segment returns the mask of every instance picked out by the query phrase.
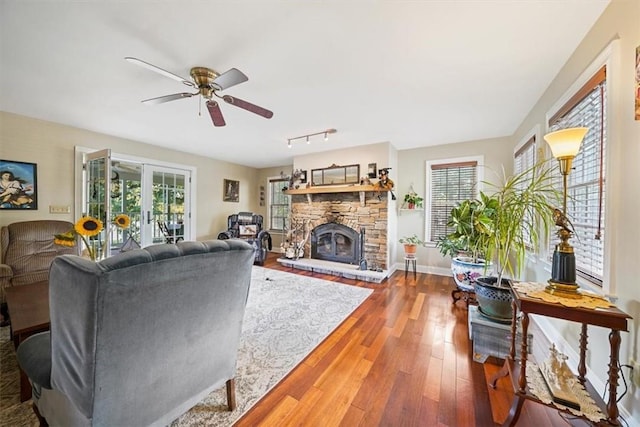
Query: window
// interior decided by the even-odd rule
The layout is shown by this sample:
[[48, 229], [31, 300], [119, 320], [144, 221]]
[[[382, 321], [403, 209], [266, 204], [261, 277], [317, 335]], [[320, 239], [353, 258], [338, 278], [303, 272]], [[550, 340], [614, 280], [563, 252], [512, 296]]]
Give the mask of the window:
[[427, 232], [426, 241], [434, 243], [444, 236], [452, 231], [446, 226], [452, 209], [461, 201], [478, 197], [479, 193], [478, 184], [481, 180], [479, 176], [479, 167], [482, 163], [482, 157], [464, 158], [427, 162], [426, 168], [427, 172], [427, 201], [426, 228]]
[[288, 185], [288, 178], [269, 178], [269, 230], [284, 231], [288, 226], [288, 220], [290, 209], [290, 198], [281, 190]]
[[514, 156], [514, 175], [521, 173], [533, 167], [536, 161], [536, 157], [535, 153], [536, 147], [536, 137], [537, 136], [533, 135], [517, 150]]
[[[536, 138], [535, 134], [525, 140], [527, 141], [516, 151], [514, 157], [514, 176], [531, 170], [536, 162]], [[530, 238], [527, 227], [523, 227], [523, 234], [526, 245], [529, 250], [534, 250], [533, 245]], [[525, 182], [521, 182], [520, 186], [524, 188], [526, 184]]]
[[[570, 242], [574, 249], [576, 260], [576, 269], [578, 274], [602, 286], [604, 266], [604, 246], [605, 182], [605, 158], [607, 137], [606, 132], [606, 104], [607, 100], [606, 87], [606, 67], [603, 67], [562, 106], [551, 118], [548, 124], [551, 131], [572, 127], [582, 126], [590, 128], [583, 141], [579, 152], [573, 161], [572, 169], [568, 177], [567, 202], [567, 215], [570, 220], [576, 233]], [[550, 258], [559, 239], [552, 234], [550, 245]], [[561, 178], [557, 179], [561, 187]]]

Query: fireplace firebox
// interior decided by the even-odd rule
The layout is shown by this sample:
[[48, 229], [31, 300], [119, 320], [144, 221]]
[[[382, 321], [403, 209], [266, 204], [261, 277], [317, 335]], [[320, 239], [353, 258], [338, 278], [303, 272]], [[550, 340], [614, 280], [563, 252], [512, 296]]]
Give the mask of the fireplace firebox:
[[314, 228], [311, 233], [311, 258], [351, 264], [358, 264], [360, 260], [361, 236], [357, 231], [347, 226], [336, 223], [325, 223]]

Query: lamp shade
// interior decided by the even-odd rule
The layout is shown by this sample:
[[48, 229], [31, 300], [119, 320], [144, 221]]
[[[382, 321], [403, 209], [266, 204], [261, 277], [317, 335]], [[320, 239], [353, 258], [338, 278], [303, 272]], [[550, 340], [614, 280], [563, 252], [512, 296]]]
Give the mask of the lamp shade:
[[572, 158], [576, 156], [580, 148], [581, 143], [589, 129], [586, 127], [579, 127], [575, 128], [569, 128], [549, 133], [544, 136], [544, 138], [549, 145], [553, 155], [557, 159], [570, 157]]

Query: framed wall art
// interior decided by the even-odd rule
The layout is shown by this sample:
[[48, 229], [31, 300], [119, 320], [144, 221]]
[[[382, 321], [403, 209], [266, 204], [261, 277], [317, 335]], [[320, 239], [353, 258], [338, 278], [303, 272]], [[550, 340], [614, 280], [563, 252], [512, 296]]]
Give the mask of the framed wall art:
[[239, 181], [234, 180], [224, 179], [223, 182], [223, 202], [239, 202]]
[[375, 163], [369, 163], [368, 166], [368, 177], [371, 178], [377, 178], [377, 164]]
[[0, 159], [0, 209], [18, 209], [37, 210], [37, 164]]

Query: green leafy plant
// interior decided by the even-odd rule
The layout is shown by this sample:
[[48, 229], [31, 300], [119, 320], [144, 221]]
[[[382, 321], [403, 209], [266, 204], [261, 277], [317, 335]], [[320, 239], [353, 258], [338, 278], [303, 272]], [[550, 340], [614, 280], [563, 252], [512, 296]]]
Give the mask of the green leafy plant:
[[553, 223], [553, 206], [558, 204], [561, 199], [561, 192], [556, 188], [552, 173], [553, 167], [549, 167], [549, 161], [541, 161], [521, 173], [507, 177], [504, 173], [500, 184], [484, 183], [495, 191], [491, 194], [480, 192], [479, 198], [463, 201], [452, 210], [447, 224], [454, 231], [435, 242], [443, 256], [456, 256], [460, 252], [465, 252], [476, 262], [483, 258], [495, 263], [499, 284], [505, 272], [514, 277], [521, 273], [527, 251], [535, 251], [538, 247], [540, 238], [547, 235]]
[[454, 257], [461, 253], [465, 253], [472, 258], [472, 263], [478, 263], [485, 253], [493, 234], [493, 223], [498, 205], [498, 200], [481, 193], [479, 199], [464, 200], [451, 210], [447, 226], [453, 228], [452, 232], [441, 238], [435, 243], [442, 255]]
[[423, 204], [424, 199], [416, 193], [412, 191], [404, 195], [404, 203], [410, 208], [415, 207], [420, 208], [424, 205]]
[[535, 252], [539, 246], [540, 238], [547, 236], [554, 223], [553, 216], [553, 206], [557, 206], [562, 197], [562, 193], [558, 189], [552, 173], [554, 168], [549, 166], [549, 161], [541, 161], [521, 173], [508, 177], [503, 172], [503, 178], [500, 184], [495, 185], [488, 183], [489, 187], [493, 187], [495, 191], [490, 197], [496, 201], [496, 208], [491, 221], [492, 233], [485, 243], [484, 250], [487, 258], [495, 261], [497, 270], [497, 283], [500, 283], [506, 271], [512, 277], [517, 277], [520, 273], [524, 264], [527, 251]]
[[399, 239], [399, 242], [403, 244], [414, 245], [424, 245], [425, 242], [419, 238], [415, 233], [414, 235], [410, 236], [406, 236]]

